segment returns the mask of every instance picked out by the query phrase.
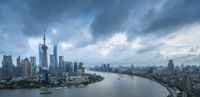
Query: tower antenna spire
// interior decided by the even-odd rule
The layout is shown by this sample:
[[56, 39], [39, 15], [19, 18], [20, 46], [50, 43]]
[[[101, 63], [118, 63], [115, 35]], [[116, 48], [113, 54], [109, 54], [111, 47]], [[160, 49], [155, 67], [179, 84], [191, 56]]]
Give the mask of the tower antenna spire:
[[44, 30], [44, 36], [43, 40], [44, 42], [44, 46], [46, 44], [46, 40], [45, 31], [45, 27]]

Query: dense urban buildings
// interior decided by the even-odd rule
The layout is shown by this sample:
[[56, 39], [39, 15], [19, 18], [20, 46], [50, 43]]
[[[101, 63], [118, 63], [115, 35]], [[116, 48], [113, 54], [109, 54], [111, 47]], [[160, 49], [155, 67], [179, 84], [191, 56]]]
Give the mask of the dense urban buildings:
[[185, 65], [187, 66], [182, 65], [184, 64], [175, 66], [173, 60], [169, 60], [168, 64], [167, 64], [164, 66], [150, 66], [142, 67], [134, 66], [133, 64], [129, 66], [122, 66], [116, 67], [118, 66], [112, 67], [108, 66], [110, 65], [103, 64], [99, 66], [97, 65], [93, 68], [90, 69], [92, 70], [106, 72], [122, 73], [131, 75], [135, 75], [145, 77], [156, 81], [160, 83], [164, 86], [170, 91], [171, 95], [170, 97], [177, 97], [178, 94], [178, 97], [199, 97], [200, 93], [200, 66], [194, 65]]
[[29, 78], [36, 77], [37, 71], [36, 72], [37, 67], [36, 62], [36, 57], [32, 56], [32, 57], [29, 58], [31, 59], [26, 58], [21, 60], [21, 58], [19, 55], [16, 60], [17, 67], [16, 68], [17, 77], [21, 77], [26, 79]]
[[57, 49], [57, 45], [54, 45], [53, 48], [53, 54], [50, 54], [49, 59], [50, 59], [48, 63], [48, 59], [47, 52], [48, 47], [46, 44], [46, 39], [45, 32], [44, 30], [43, 44], [39, 44], [39, 48], [38, 63], [37, 65], [37, 57], [35, 56], [30, 56], [30, 58], [27, 57], [23, 58], [22, 59], [19, 55], [16, 59], [16, 65], [14, 65], [13, 60], [11, 55], [5, 55], [3, 56], [2, 65], [2, 69], [0, 69], [1, 73], [0, 74], [0, 83], [2, 82], [6, 82], [3, 80], [18, 81], [23, 80], [38, 81], [43, 83], [44, 84], [56, 84], [60, 82], [70, 83], [72, 82], [81, 83], [87, 81], [88, 81], [87, 76], [83, 76], [85, 72], [85, 70], [83, 62], [74, 62], [66, 61], [64, 60], [64, 56], [59, 56], [59, 61], [58, 58]]

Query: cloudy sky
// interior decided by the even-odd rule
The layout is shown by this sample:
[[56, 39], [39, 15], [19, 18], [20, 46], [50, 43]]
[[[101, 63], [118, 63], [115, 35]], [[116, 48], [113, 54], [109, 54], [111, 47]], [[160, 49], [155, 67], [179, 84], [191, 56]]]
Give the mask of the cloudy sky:
[[46, 29], [48, 48], [48, 54], [52, 54], [52, 49], [54, 44], [58, 44], [58, 54], [65, 56], [65, 61], [82, 61], [88, 66], [104, 63], [109, 63], [115, 65], [126, 65], [133, 64], [137, 66], [158, 65], [166, 65], [169, 59], [173, 59], [175, 64], [175, 65], [186, 64], [193, 64], [197, 65], [200, 64], [200, 0], [0, 0], [0, 52], [1, 60], [3, 55], [13, 55], [13, 60], [15, 61], [17, 56], [25, 57], [36, 56], [38, 57], [38, 44], [42, 43], [43, 32], [44, 26]]

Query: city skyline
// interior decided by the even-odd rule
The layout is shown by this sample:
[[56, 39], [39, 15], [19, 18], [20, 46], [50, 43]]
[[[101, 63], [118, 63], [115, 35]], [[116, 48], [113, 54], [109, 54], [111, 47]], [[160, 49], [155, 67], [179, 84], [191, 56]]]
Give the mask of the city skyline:
[[[128, 0], [124, 2], [119, 0], [101, 1], [87, 1], [88, 3], [79, 0], [71, 1], [60, 0], [59, 2], [55, 1], [21, 0], [21, 2], [14, 2], [5, 0], [0, 2], [0, 22], [1, 20], [0, 29], [0, 46], [1, 44], [0, 53], [0, 61], [3, 55], [13, 55], [13, 62], [16, 66], [16, 59], [18, 56], [25, 57], [36, 56], [38, 61], [38, 45], [42, 44], [43, 32], [44, 26], [46, 29], [46, 35], [48, 48], [48, 60], [53, 51], [53, 44], [57, 45], [58, 56], [64, 56], [65, 60], [74, 61], [79, 61], [84, 62], [86, 66], [92, 66], [103, 63], [109, 63], [113, 65], [128, 65], [133, 64], [138, 66], [159, 65], [167, 66], [168, 60], [173, 59], [174, 61], [174, 65], [181, 65], [182, 63], [190, 65], [200, 65], [200, 46], [199, 38], [200, 34], [199, 13], [199, 1], [191, 1], [183, 0], [179, 1], [159, 0], [157, 2], [147, 1]], [[170, 12], [174, 14], [167, 14]], [[37, 65], [39, 64], [37, 60]]]
[[200, 5], [200, 0], [0, 0], [0, 92], [1, 96], [10, 97], [16, 96], [25, 97], [92, 97], [121, 97], [200, 97]]

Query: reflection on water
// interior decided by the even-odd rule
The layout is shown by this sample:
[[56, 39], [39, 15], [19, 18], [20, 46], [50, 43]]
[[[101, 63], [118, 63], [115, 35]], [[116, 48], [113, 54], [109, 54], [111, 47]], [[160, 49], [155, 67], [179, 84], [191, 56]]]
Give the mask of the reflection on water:
[[[105, 77], [103, 81], [91, 84], [84, 87], [75, 87], [65, 88], [57, 90], [53, 88], [49, 89], [52, 91], [52, 94], [49, 94], [41, 95], [39, 89], [25, 89], [5, 90], [0, 90], [0, 97], [168, 97], [166, 96], [170, 94], [169, 93], [166, 88], [155, 82], [148, 79], [143, 78], [135, 76], [124, 75], [122, 74], [104, 73], [98, 72], [88, 71], [86, 72], [95, 73], [104, 77]], [[120, 80], [117, 79], [120, 78]]]

